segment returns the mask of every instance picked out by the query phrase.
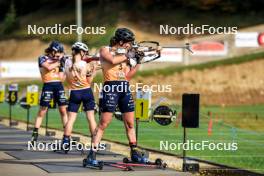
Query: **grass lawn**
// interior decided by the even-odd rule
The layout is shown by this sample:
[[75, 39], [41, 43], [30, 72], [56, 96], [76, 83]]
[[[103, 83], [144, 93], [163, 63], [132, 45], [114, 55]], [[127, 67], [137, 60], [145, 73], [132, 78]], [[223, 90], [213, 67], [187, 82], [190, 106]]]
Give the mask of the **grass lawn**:
[[[249, 130], [252, 126], [263, 127], [264, 123], [264, 105], [252, 105], [246, 106], [226, 107], [224, 108], [216, 106], [205, 107], [201, 107], [200, 116], [200, 127], [197, 129], [187, 129], [187, 138], [194, 143], [205, 141], [216, 143], [222, 142], [227, 143], [237, 142], [238, 149], [235, 151], [226, 151], [214, 150], [212, 151], [207, 148], [204, 150], [195, 150], [187, 151], [187, 156], [189, 156], [228, 165], [263, 173], [264, 173], [264, 133], [263, 129]], [[177, 120], [168, 126], [160, 126], [154, 121], [148, 123], [144, 122], [140, 123], [139, 132], [139, 146], [159, 150], [160, 150], [160, 141], [167, 141], [170, 143], [175, 143], [182, 142], [183, 130], [178, 120]], [[104, 138], [109, 140], [121, 142], [126, 144], [127, 142], [123, 123], [115, 119], [114, 118], [111, 124], [105, 133]], [[84, 134], [88, 134], [87, 122], [83, 113], [80, 113], [74, 127], [74, 132], [79, 132]], [[49, 127], [62, 129], [62, 127], [58, 112], [55, 110], [49, 110]], [[26, 110], [15, 104], [13, 112], [13, 117], [14, 119], [26, 121]], [[0, 104], [0, 115], [3, 116], [8, 117], [8, 105], [5, 103]], [[213, 125], [212, 128], [212, 134], [208, 136], [208, 123], [210, 118], [208, 115], [208, 111], [212, 112]], [[30, 121], [33, 122], [38, 108], [35, 107], [31, 109], [31, 116]], [[181, 154], [182, 150], [175, 150], [162, 151], [175, 154]], [[243, 112], [252, 115], [243, 117]], [[175, 106], [176, 110], [179, 112], [181, 107]], [[257, 114], [259, 118], [251, 118]], [[232, 119], [234, 123], [227, 120]], [[246, 119], [246, 123], [242, 119]], [[222, 116], [218, 114], [224, 114]]]

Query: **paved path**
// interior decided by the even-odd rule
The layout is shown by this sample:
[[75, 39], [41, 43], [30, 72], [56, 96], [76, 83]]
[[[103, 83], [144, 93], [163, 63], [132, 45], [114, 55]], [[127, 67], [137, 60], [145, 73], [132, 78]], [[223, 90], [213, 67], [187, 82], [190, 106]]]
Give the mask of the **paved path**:
[[[162, 170], [160, 169], [134, 168], [134, 171], [123, 171], [119, 169], [107, 166], [106, 165], [102, 171], [91, 168], [82, 168], [82, 160], [85, 156], [78, 151], [72, 151], [67, 154], [59, 153], [55, 153], [52, 151], [33, 151], [27, 149], [27, 142], [30, 138], [31, 133], [21, 130], [0, 125], [0, 167], [1, 175], [8, 176], [26, 176], [30, 175], [39, 176], [49, 175], [78, 176], [86, 175], [103, 176], [119, 176], [123, 175], [130, 176], [136, 175], [137, 176], [145, 176], [149, 175], [154, 176], [172, 176], [170, 175], [179, 176], [183, 176], [191, 174], [179, 172], [171, 169]], [[115, 153], [107, 152], [103, 152], [97, 157], [99, 160], [110, 161], [122, 161], [123, 156]], [[55, 138], [49, 137], [40, 136], [40, 141], [54, 141]]]

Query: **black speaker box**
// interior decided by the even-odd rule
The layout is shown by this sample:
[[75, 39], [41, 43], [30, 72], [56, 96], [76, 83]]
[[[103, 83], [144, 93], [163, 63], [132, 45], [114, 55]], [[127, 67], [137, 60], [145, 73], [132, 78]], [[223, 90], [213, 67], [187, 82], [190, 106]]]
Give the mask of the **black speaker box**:
[[199, 103], [200, 95], [198, 94], [183, 94], [182, 99], [182, 127], [189, 128], [198, 128], [199, 126]]

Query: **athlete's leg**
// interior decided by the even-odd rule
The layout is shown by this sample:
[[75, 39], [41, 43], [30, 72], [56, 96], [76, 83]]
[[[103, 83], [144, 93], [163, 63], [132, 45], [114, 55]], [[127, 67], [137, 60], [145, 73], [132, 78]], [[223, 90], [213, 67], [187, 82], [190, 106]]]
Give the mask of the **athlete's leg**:
[[127, 113], [123, 113], [123, 119], [126, 131], [127, 136], [129, 143], [135, 143], [136, 145], [136, 137], [134, 125], [134, 112], [125, 112]]
[[88, 125], [89, 125], [90, 134], [93, 135], [93, 131], [94, 132], [97, 125], [95, 120], [94, 111], [95, 110], [89, 110], [91, 111], [86, 111], [86, 116], [89, 123]]
[[66, 105], [68, 104], [65, 93], [62, 83], [59, 83], [57, 84], [53, 87], [54, 97], [55, 102], [57, 102], [59, 107], [59, 111], [61, 118], [61, 120], [62, 122], [64, 128], [66, 124], [68, 119]]
[[95, 129], [97, 124], [96, 124], [94, 112], [95, 106], [95, 102], [92, 90], [91, 88], [87, 88], [87, 89], [82, 90], [82, 95], [83, 109], [86, 113], [86, 115], [89, 125], [88, 123], [89, 127], [90, 133], [92, 136]]
[[[78, 111], [80, 107], [81, 101], [81, 92], [79, 91], [73, 90], [72, 92], [71, 90], [70, 96], [68, 108], [68, 113], [66, 117], [67, 117], [67, 122], [65, 123], [64, 136], [66, 136], [70, 137], [70, 136], [72, 132], [73, 126], [77, 116]], [[62, 108], [63, 113], [60, 115], [62, 115], [62, 119], [63, 121], [64, 109], [66, 112], [66, 106], [62, 105], [63, 109]], [[65, 110], [64, 108], [65, 106]]]
[[40, 128], [40, 127], [42, 123], [42, 121], [43, 119], [46, 114], [48, 107], [42, 106], [40, 106], [37, 116], [35, 122], [35, 128], [38, 128], [36, 129]]
[[126, 130], [127, 137], [129, 142], [131, 156], [131, 160], [135, 162], [145, 162], [147, 161], [146, 158], [141, 150], [137, 148], [137, 142], [134, 125], [134, 102], [132, 97], [131, 92], [127, 91], [129, 92], [125, 92], [120, 95], [120, 98], [118, 102], [119, 108], [123, 116], [124, 123]]
[[35, 125], [33, 130], [32, 135], [31, 141], [32, 143], [37, 141], [38, 139], [38, 131], [41, 125], [43, 119], [47, 111], [48, 107], [40, 106], [40, 108], [38, 112], [37, 116], [35, 120]]
[[[130, 145], [131, 144], [136, 145], [136, 138], [134, 124], [134, 103], [132, 95], [130, 91], [126, 91], [128, 92], [123, 92], [120, 96], [120, 98], [118, 102], [118, 104], [120, 111], [122, 114], [125, 127], [127, 136]], [[128, 83], [127, 86], [129, 86]]]
[[[101, 117], [99, 123], [96, 128], [93, 134], [92, 144], [94, 149], [97, 150], [100, 142], [105, 130], [112, 120], [112, 116], [117, 104], [119, 95], [118, 92], [113, 91], [113, 89], [111, 86], [111, 91], [103, 92], [103, 97], [101, 103], [101, 107], [100, 107], [102, 111], [101, 113]], [[106, 82], [104, 86], [108, 85], [107, 84]], [[111, 84], [115, 84], [117, 83], [113, 83]]]
[[137, 162], [146, 162], [146, 157], [144, 156], [144, 152], [137, 148], [137, 141], [135, 132], [134, 123], [134, 112], [125, 112], [127, 113], [123, 113], [123, 117], [124, 123], [126, 130], [127, 137], [129, 142], [130, 150], [131, 157], [132, 161]]
[[112, 119], [112, 114], [114, 113], [110, 112], [103, 112], [101, 115], [101, 119], [93, 134], [93, 139], [92, 144], [94, 148], [95, 146], [95, 149], [98, 149], [98, 144], [99, 144], [104, 133], [104, 131], [110, 123]]
[[62, 146], [64, 147], [63, 150], [67, 151], [69, 150], [71, 135], [74, 123], [76, 119], [77, 115], [77, 113], [75, 112], [68, 112], [68, 116], [67, 116], [68, 118], [67, 123], [65, 125], [64, 129], [64, 133], [62, 141]]
[[47, 112], [49, 104], [53, 97], [53, 94], [51, 86], [48, 84], [44, 84], [42, 90], [40, 101], [40, 107], [37, 116], [35, 120], [35, 124], [34, 126], [35, 128], [33, 130], [32, 137], [31, 141], [33, 142], [37, 141], [38, 137], [38, 130], [40, 127], [42, 123], [42, 121], [45, 116], [45, 115]]
[[94, 162], [96, 162], [96, 152], [97, 152], [99, 148], [99, 144], [103, 135], [104, 131], [107, 127], [111, 121], [112, 119], [112, 112], [103, 112], [101, 115], [100, 121], [98, 125], [93, 132], [92, 141], [92, 146], [90, 150], [90, 151], [87, 156], [87, 160], [93, 163]]
[[66, 124], [65, 123], [64, 135], [67, 136], [71, 136], [72, 131], [74, 123], [77, 117], [77, 113], [75, 112], [68, 112], [68, 120]]
[[[68, 113], [65, 118], [64, 114], [64, 109], [61, 109], [63, 112], [60, 111], [61, 113], [62, 120], [65, 125], [64, 126], [64, 133], [62, 141], [63, 145], [67, 145], [65, 146], [68, 147], [70, 146], [70, 138], [71, 136], [74, 123], [76, 120], [77, 116], [81, 101], [80, 100], [79, 95], [78, 97], [79, 93], [78, 91], [71, 91], [69, 103], [68, 109]], [[65, 105], [59, 107], [65, 107], [65, 112], [66, 110], [66, 109]], [[68, 148], [64, 149], [66, 150], [70, 149]], [[64, 120], [67, 119], [67, 121]]]
[[63, 106], [59, 106], [59, 111], [61, 118], [61, 119], [62, 122], [64, 129], [68, 120], [68, 117], [66, 105], [61, 105]]

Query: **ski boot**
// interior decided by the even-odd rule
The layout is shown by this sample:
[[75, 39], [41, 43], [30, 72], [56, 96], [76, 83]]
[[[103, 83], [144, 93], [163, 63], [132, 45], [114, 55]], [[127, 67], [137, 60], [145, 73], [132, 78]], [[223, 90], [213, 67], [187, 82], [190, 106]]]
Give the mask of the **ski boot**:
[[131, 151], [131, 162], [137, 163], [141, 163], [144, 164], [148, 163], [148, 157], [147, 157], [145, 152], [136, 147], [137, 148], [133, 148]]
[[70, 149], [71, 140], [70, 137], [65, 137], [64, 135], [62, 142], [62, 149], [66, 155], [69, 151]]
[[103, 169], [104, 163], [105, 162], [96, 160], [96, 152], [91, 150], [89, 151], [89, 155], [88, 153], [87, 158], [83, 159], [83, 167], [89, 166], [99, 168], [101, 170]]
[[36, 145], [38, 137], [38, 132], [37, 131], [33, 131], [31, 139], [31, 143], [34, 147]]
[[70, 137], [63, 136], [62, 143], [57, 144], [56, 149], [52, 151], [56, 152], [61, 151], [65, 153], [66, 154], [69, 152], [70, 148], [70, 146], [71, 142]]

